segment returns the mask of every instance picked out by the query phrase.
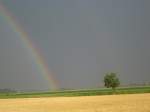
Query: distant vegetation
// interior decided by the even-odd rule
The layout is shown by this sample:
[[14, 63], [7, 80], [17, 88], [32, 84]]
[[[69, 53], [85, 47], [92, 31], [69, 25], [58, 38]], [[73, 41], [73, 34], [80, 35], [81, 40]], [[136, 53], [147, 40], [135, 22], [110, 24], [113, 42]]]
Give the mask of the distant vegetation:
[[142, 93], [150, 93], [150, 86], [145, 87], [147, 86], [143, 87], [136, 87], [124, 88], [126, 87], [122, 88], [117, 88], [115, 92], [115, 94], [113, 90], [108, 88], [100, 89], [83, 90], [67, 90], [61, 91], [49, 92], [33, 93], [2, 93], [0, 94], [0, 98], [29, 98], [44, 97], [59, 97], [63, 96], [67, 97], [74, 96], [87, 96], [102, 95], [120, 94], [127, 94]]
[[14, 90], [8, 89], [0, 89], [0, 98], [29, 98], [46, 97], [59, 97], [63, 96], [67, 97], [76, 96], [89, 96], [100, 95], [104, 95], [121, 94], [129, 94], [146, 93], [150, 93], [150, 85], [148, 86], [144, 86], [130, 87], [132, 86], [127, 87], [115, 88], [117, 87], [121, 84], [120, 83], [119, 79], [116, 74], [117, 73], [107, 73], [104, 77], [104, 85], [108, 88], [94, 89], [84, 90], [86, 89], [78, 90], [71, 90], [67, 89], [67, 90], [63, 88], [59, 91], [45, 92], [28, 92], [24, 93], [22, 92], [20, 93]]
[[17, 91], [10, 89], [0, 89], [0, 93], [13, 93]]
[[116, 88], [117, 87], [121, 84], [120, 83], [119, 79], [116, 74], [117, 73], [107, 73], [104, 78], [104, 83], [105, 87], [110, 88], [112, 88], [114, 91]]

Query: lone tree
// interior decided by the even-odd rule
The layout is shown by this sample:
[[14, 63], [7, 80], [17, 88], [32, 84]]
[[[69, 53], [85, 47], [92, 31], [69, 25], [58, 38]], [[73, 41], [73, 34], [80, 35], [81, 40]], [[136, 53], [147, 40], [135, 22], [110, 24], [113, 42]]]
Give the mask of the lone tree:
[[107, 73], [104, 78], [105, 87], [114, 89], [115, 91], [115, 88], [119, 86], [120, 84], [119, 78], [116, 76], [116, 73]]

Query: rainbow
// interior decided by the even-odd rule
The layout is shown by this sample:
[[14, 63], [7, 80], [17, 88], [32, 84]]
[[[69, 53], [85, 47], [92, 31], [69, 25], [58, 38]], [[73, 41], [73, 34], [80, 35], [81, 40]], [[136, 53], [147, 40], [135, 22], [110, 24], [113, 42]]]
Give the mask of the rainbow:
[[11, 27], [13, 31], [19, 35], [20, 39], [24, 46], [28, 49], [29, 53], [32, 53], [33, 58], [35, 63], [38, 68], [38, 69], [41, 73], [39, 74], [43, 75], [43, 76], [49, 84], [49, 88], [52, 90], [57, 90], [58, 88], [58, 84], [54, 77], [54, 74], [51, 72], [50, 71], [48, 66], [42, 55], [42, 53], [40, 53], [40, 51], [35, 45], [29, 38], [29, 36], [21, 26], [16, 20], [16, 19], [10, 11], [1, 3], [0, 4], [0, 16], [2, 16], [7, 22]]

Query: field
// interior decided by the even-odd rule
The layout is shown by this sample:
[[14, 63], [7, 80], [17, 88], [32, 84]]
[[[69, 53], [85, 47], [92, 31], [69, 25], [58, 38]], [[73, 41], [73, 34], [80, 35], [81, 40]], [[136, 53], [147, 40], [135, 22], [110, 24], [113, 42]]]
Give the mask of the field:
[[150, 112], [150, 93], [146, 93], [144, 94], [138, 94], [118, 95], [114, 95], [94, 96], [90, 96], [70, 97], [62, 97], [34, 98], [28, 98], [8, 99], [0, 99], [0, 112]]
[[112, 89], [98, 89], [82, 90], [74, 90], [58, 91], [49, 92], [33, 93], [34, 92], [28, 93], [1, 93], [0, 95], [0, 99], [5, 98], [3, 99], [8, 98], [33, 98], [37, 97], [35, 98], [40, 97], [62, 97], [66, 96], [64, 97], [79, 96], [89, 96], [104, 95], [120, 94], [133, 94], [137, 93], [135, 94], [140, 93], [150, 93], [150, 86], [146, 86], [148, 87], [137, 87], [123, 88], [119, 88], [115, 90], [117, 91], [112, 91]]

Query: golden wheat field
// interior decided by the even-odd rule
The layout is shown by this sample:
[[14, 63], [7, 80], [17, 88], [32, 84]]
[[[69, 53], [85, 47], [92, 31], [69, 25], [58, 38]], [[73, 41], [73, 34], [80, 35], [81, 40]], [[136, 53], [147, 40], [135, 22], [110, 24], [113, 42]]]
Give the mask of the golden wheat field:
[[97, 96], [93, 96], [73, 97], [62, 97], [44, 98], [32, 98], [12, 99], [0, 99], [0, 112], [150, 112], [150, 94], [133, 94], [131, 95], [123, 95]]

